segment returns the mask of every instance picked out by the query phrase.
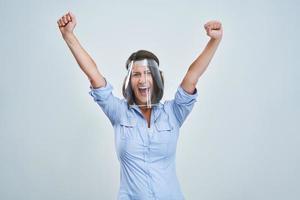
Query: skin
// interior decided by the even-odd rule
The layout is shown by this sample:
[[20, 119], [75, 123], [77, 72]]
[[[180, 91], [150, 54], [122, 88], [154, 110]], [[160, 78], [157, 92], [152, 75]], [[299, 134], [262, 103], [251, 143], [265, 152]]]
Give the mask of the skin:
[[[74, 33], [74, 29], [77, 23], [76, 17], [73, 13], [69, 12], [60, 18], [57, 22], [58, 26], [63, 38], [67, 44], [81, 69], [86, 75], [90, 81], [93, 88], [98, 88], [103, 87], [107, 84], [103, 76], [100, 72], [96, 64], [90, 56], [84, 49], [81, 45]], [[181, 83], [181, 86], [187, 93], [194, 94], [197, 83], [200, 77], [204, 72], [208, 66], [216, 51], [221, 41], [223, 35], [223, 31], [222, 24], [218, 21], [208, 21], [204, 26], [207, 35], [210, 39], [204, 49], [189, 67]], [[145, 99], [139, 94], [137, 87], [142, 83], [135, 80], [131, 79], [134, 93], [136, 95], [136, 103], [140, 105], [145, 103]], [[141, 110], [144, 115], [145, 119], [148, 123], [148, 127], [150, 127], [151, 108], [141, 108]], [[138, 71], [138, 67], [134, 70]]]
[[200, 54], [190, 66], [181, 84], [182, 88], [187, 92], [191, 94], [195, 91], [196, 85], [200, 77], [204, 72], [208, 66], [216, 51], [218, 46], [221, 41], [223, 33], [223, 31], [222, 24], [218, 21], [208, 21], [204, 26], [206, 33], [210, 38], [210, 39], [203, 51]]
[[[151, 95], [153, 92], [153, 79], [151, 75], [151, 73], [148, 67], [134, 63], [133, 68], [132, 66], [131, 81], [131, 87], [135, 96], [135, 101], [137, 105], [147, 105], [147, 96], [140, 93], [139, 88], [140, 87], [148, 87], [149, 91], [148, 95], [152, 96]], [[149, 127], [150, 127], [151, 109], [152, 108], [143, 107], [139, 107], [142, 112], [147, 122], [148, 126]]]
[[[142, 87], [148, 87], [149, 89], [149, 93], [150, 97], [153, 91], [153, 80], [151, 74], [151, 72], [148, 67], [142, 65], [134, 64], [132, 69], [131, 78], [131, 87], [135, 96], [135, 98], [136, 104], [141, 105], [146, 105], [147, 103], [147, 96], [140, 93], [139, 88]], [[147, 79], [146, 77], [147, 75]]]

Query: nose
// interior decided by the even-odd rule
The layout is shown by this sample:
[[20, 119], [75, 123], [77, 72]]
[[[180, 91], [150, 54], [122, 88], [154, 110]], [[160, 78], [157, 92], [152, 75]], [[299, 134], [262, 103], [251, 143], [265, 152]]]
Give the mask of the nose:
[[139, 82], [140, 84], [144, 84], [146, 82], [146, 78], [144, 74], [143, 75], [143, 72], [139, 78]]

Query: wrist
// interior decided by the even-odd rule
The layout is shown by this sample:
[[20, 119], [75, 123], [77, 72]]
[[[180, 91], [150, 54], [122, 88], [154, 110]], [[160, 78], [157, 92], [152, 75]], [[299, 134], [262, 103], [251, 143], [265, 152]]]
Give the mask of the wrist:
[[69, 40], [73, 38], [74, 38], [74, 33], [72, 32], [65, 32], [67, 33], [62, 33], [62, 36], [65, 41]]
[[222, 38], [222, 37], [218, 38], [212, 38], [211, 37], [210, 42], [219, 44], [221, 42]]

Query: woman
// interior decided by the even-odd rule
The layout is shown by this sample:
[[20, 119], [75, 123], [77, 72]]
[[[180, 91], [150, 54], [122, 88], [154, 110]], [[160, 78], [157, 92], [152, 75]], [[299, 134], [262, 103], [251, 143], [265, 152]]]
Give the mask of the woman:
[[171, 200], [184, 199], [176, 175], [175, 162], [176, 146], [180, 128], [187, 116], [191, 111], [196, 100], [197, 94], [196, 85], [199, 78], [206, 69], [216, 50], [221, 40], [223, 33], [221, 23], [217, 21], [211, 21], [206, 23], [204, 27], [210, 40], [203, 51], [190, 66], [177, 91], [173, 100], [159, 103], [163, 95], [164, 83], [162, 74], [159, 68], [159, 60], [152, 52], [141, 50], [133, 53], [128, 59], [126, 63], [127, 75], [124, 81], [123, 90], [124, 99], [119, 99], [112, 94], [112, 87], [99, 71], [94, 61], [82, 47], [73, 32], [76, 25], [76, 17], [70, 12], [61, 17], [57, 22], [60, 30], [64, 39], [82, 70], [90, 80], [91, 86], [90, 94], [102, 109], [111, 122], [115, 133], [115, 142], [118, 159], [120, 163], [121, 177], [118, 199], [127, 200], [139, 200], [156, 199]]

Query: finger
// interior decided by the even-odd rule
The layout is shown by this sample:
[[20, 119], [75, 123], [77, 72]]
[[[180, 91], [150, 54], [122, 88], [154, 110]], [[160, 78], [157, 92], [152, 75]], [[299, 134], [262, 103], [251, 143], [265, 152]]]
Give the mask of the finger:
[[215, 26], [218, 22], [219, 24], [219, 22], [215, 20], [211, 20], [210, 22], [209, 20], [206, 24], [207, 27], [215, 28]]
[[71, 21], [75, 23], [76, 23], [76, 17], [70, 10], [69, 13], [68, 13], [71, 18]]
[[221, 27], [221, 23], [218, 21], [214, 21], [213, 26], [214, 29], [220, 29]]
[[216, 30], [218, 28], [216, 24], [213, 24], [212, 27], [213, 30]]
[[68, 12], [67, 16], [67, 20], [70, 22], [71, 20], [72, 22], [70, 14]]
[[63, 20], [66, 25], [68, 22], [66, 15], [64, 17], [63, 15]]
[[60, 27], [64, 27], [64, 25], [61, 20], [59, 21]]
[[205, 29], [209, 28], [209, 23], [207, 23], [204, 25]]
[[207, 28], [208, 27], [212, 25], [212, 21], [208, 21], [206, 24]]
[[70, 15], [70, 16], [72, 20], [76, 19], [75, 15], [74, 15], [70, 10], [68, 14]]
[[209, 31], [209, 27], [206, 27], [205, 29], [208, 35]]
[[221, 28], [221, 24], [219, 22], [215, 22], [217, 23], [214, 23], [214, 29], [220, 29]]
[[63, 26], [65, 26], [65, 24], [62, 18], [60, 20], [60, 24]]
[[211, 32], [211, 28], [209, 26], [207, 29], [207, 35], [210, 36]]

